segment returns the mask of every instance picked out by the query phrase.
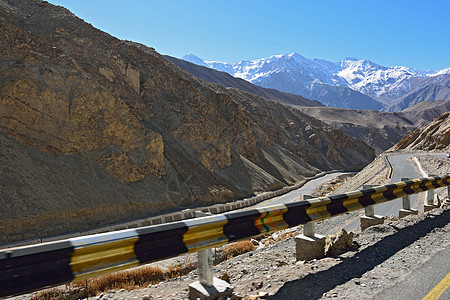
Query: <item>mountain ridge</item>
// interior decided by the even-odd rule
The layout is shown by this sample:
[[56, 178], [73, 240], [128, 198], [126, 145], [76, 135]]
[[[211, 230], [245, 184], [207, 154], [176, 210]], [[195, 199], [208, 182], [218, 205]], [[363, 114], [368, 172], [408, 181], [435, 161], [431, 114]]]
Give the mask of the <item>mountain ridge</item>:
[[[437, 76], [450, 76], [450, 68], [446, 68], [439, 71], [422, 71], [403, 66], [385, 67], [374, 63], [369, 60], [358, 60], [354, 58], [347, 58], [339, 62], [332, 62], [321, 59], [308, 59], [299, 54], [295, 53], [276, 55], [251, 61], [241, 61], [233, 64], [214, 61], [207, 61], [197, 57], [193, 54], [182, 57], [188, 61], [229, 73], [234, 76], [251, 82], [257, 85], [303, 96], [307, 98], [316, 100], [333, 107], [348, 108], [381, 109], [385, 106], [392, 106], [411, 91], [417, 81], [422, 82], [427, 79]], [[349, 106], [349, 102], [358, 103], [359, 107]], [[333, 104], [325, 99], [336, 98]], [[323, 95], [324, 86], [327, 90], [329, 95]], [[341, 90], [349, 88], [354, 92], [345, 92]], [[446, 99], [432, 99], [436, 100], [448, 100]]]

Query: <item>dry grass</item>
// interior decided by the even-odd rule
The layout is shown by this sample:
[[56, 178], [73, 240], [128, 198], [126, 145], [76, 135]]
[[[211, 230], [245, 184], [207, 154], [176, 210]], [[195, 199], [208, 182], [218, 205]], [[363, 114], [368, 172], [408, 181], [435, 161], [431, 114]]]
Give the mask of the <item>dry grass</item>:
[[[165, 271], [158, 267], [152, 266], [145, 266], [92, 278], [87, 280], [73, 283], [66, 285], [66, 289], [55, 288], [42, 291], [30, 299], [34, 300], [41, 299], [47, 300], [52, 299], [67, 299], [72, 295], [79, 293], [82, 288], [87, 289], [87, 296], [91, 297], [110, 290], [117, 290], [122, 289], [129, 290], [147, 287], [160, 282], [185, 275], [197, 268], [196, 264], [191, 263], [181, 266], [170, 267]], [[234, 257], [254, 250], [256, 246], [249, 240], [245, 240], [225, 246], [217, 251], [217, 263], [230, 259]]]
[[57, 288], [51, 288], [53, 289], [48, 289], [38, 293], [38, 294], [30, 298], [30, 300], [50, 300], [62, 298], [65, 293], [65, 291], [61, 289]]
[[224, 252], [226, 259], [230, 259], [234, 257], [254, 250], [256, 248], [255, 247], [251, 241], [247, 240], [243, 241], [237, 242], [236, 243], [229, 245], [225, 247]]
[[77, 291], [83, 287], [87, 289], [87, 296], [91, 297], [110, 290], [117, 290], [122, 289], [129, 290], [142, 288], [173, 278], [179, 277], [187, 274], [198, 267], [193, 264], [188, 264], [183, 266], [170, 267], [165, 271], [158, 267], [150, 266], [144, 266], [128, 270], [91, 278], [85, 281], [76, 282], [66, 286], [65, 290], [56, 288], [45, 290], [32, 297], [33, 300], [62, 299], [68, 298], [69, 294], [74, 294], [70, 291]]
[[77, 287], [84, 286], [88, 286], [90, 297], [104, 291], [116, 289], [129, 289], [146, 286], [160, 282], [166, 279], [165, 273], [160, 268], [151, 266], [145, 266], [137, 268], [109, 274], [97, 277], [91, 278], [86, 281], [77, 282], [72, 285]]

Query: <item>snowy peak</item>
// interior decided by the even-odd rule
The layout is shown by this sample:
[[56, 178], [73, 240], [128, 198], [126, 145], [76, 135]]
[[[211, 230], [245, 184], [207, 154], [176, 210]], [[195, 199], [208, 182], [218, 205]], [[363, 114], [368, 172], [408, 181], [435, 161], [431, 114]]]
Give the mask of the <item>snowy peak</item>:
[[[431, 77], [450, 74], [450, 67], [439, 71], [422, 71], [404, 66], [385, 67], [368, 60], [349, 57], [339, 62], [333, 62], [321, 59], [309, 59], [298, 53], [294, 52], [289, 54], [273, 55], [269, 57], [248, 61], [242, 61], [235, 63], [226, 63], [214, 61], [205, 61], [193, 55], [182, 57], [187, 61], [229, 73], [235, 77], [241, 78], [257, 85], [299, 95], [306, 97], [311, 96], [312, 91], [317, 88], [322, 89], [325, 85], [337, 87], [345, 87], [389, 105], [409, 93], [418, 81]], [[324, 93], [314, 93], [318, 98], [313, 100], [319, 100]], [[330, 88], [328, 88], [328, 97], [330, 97]], [[340, 88], [340, 94], [344, 94]]]
[[191, 62], [197, 65], [205, 66], [206, 67], [210, 67], [203, 61], [205, 60], [200, 59], [200, 58], [193, 54], [187, 54], [182, 57], [183, 60]]
[[450, 74], [450, 67], [443, 69], [437, 72], [430, 73], [429, 76], [432, 77], [442, 75], [446, 75]]

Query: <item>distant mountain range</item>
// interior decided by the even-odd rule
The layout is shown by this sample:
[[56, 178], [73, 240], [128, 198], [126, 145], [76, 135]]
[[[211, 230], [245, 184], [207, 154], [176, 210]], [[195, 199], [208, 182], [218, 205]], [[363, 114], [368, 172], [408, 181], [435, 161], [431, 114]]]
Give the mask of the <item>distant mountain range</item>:
[[354, 109], [368, 109], [392, 111], [398, 111], [424, 100], [450, 100], [450, 67], [439, 71], [422, 71], [403, 66], [385, 67], [374, 63], [369, 60], [359, 60], [351, 57], [339, 62], [332, 62], [321, 59], [309, 59], [297, 53], [292, 53], [272, 56], [251, 61], [241, 61], [237, 63], [228, 63], [204, 60], [192, 54], [187, 55], [182, 58], [192, 63], [228, 73], [235, 77], [244, 79], [256, 85], [302, 96], [313, 100], [317, 100], [327, 106]]

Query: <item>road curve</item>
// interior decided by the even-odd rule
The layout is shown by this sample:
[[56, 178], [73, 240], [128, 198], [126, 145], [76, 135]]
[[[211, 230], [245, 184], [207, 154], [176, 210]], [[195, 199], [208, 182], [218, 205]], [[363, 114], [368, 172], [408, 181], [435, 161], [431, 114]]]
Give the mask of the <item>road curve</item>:
[[256, 208], [270, 206], [292, 202], [301, 200], [302, 195], [313, 195], [318, 187], [323, 183], [334, 178], [344, 174], [349, 174], [344, 172], [337, 172], [335, 173], [327, 174], [323, 176], [309, 181], [299, 188], [281, 196], [275, 197], [259, 203], [250, 208]]
[[[392, 173], [391, 183], [402, 181], [403, 178], [417, 178], [422, 177], [416, 169], [412, 163], [410, 159], [414, 154], [392, 154], [388, 156], [388, 157], [393, 169], [393, 175]], [[394, 215], [398, 216], [398, 212], [402, 207], [402, 199], [395, 199], [395, 200], [383, 203], [375, 206], [375, 215], [387, 216]], [[418, 198], [418, 195], [410, 195], [411, 207], [413, 207]]]

